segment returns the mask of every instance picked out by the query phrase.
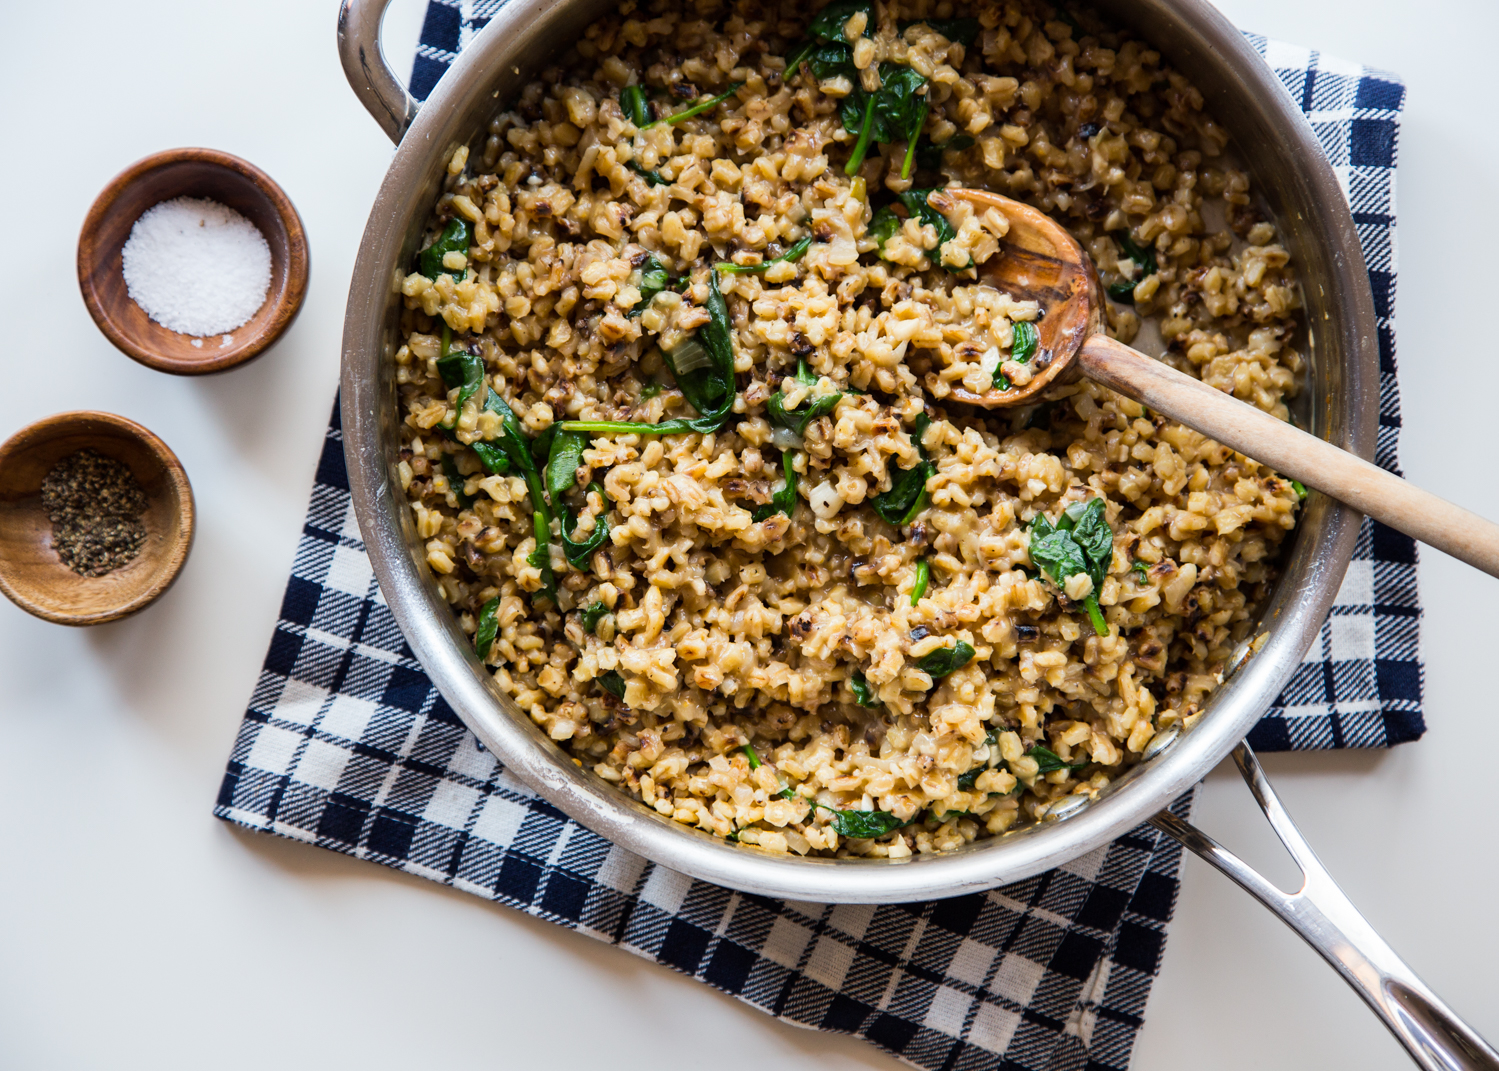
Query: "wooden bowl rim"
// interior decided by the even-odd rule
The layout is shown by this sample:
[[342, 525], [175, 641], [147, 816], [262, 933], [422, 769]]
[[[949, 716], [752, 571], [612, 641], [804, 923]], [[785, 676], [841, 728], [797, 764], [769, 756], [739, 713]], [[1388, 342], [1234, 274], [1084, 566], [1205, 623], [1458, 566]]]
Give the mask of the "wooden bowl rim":
[[173, 451], [149, 429], [127, 418], [103, 411], [83, 410], [54, 414], [27, 425], [0, 444], [0, 467], [21, 451], [41, 444], [86, 422], [105, 425], [139, 441], [162, 464], [179, 504], [180, 534], [165, 556], [165, 566], [148, 587], [118, 606], [90, 613], [61, 613], [26, 596], [12, 585], [7, 562], [0, 558], [0, 592], [28, 613], [53, 623], [70, 626], [88, 626], [118, 620], [140, 611], [155, 601], [173, 584], [184, 565], [194, 539], [196, 515], [193, 492], [184, 467]]
[[[253, 360], [275, 343], [292, 323], [305, 300], [309, 274], [309, 249], [301, 217], [288, 196], [270, 176], [247, 160], [220, 150], [196, 147], [164, 150], [137, 161], [115, 176], [96, 197], [83, 222], [77, 248], [77, 276], [85, 305], [96, 324], [115, 347], [146, 367], [176, 375], [202, 375], [225, 371]], [[157, 170], [180, 163], [196, 163], [220, 167], [249, 179], [271, 204], [287, 233], [287, 283], [273, 317], [259, 333], [229, 353], [190, 359], [175, 358], [146, 348], [124, 332], [108, 314], [92, 282], [93, 269], [107, 252], [92, 240], [106, 215], [125, 191]]]

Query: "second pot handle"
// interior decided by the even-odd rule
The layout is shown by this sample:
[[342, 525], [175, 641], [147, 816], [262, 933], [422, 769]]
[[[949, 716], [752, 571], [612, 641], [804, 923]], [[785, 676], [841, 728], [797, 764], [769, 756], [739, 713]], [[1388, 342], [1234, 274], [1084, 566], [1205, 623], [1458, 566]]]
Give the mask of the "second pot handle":
[[420, 104], [394, 72], [385, 58], [380, 42], [382, 19], [390, 0], [343, 0], [338, 19], [338, 48], [345, 74], [356, 95], [393, 141], [398, 144], [418, 113]]
[[1151, 818], [1152, 824], [1187, 847], [1254, 896], [1322, 955], [1366, 1002], [1424, 1071], [1499, 1071], [1499, 1054], [1435, 995], [1372, 928], [1326, 871], [1280, 802], [1247, 742], [1241, 742], [1232, 754], [1238, 768], [1274, 830], [1303, 872], [1304, 884], [1296, 894], [1285, 893], [1200, 830], [1166, 810]]

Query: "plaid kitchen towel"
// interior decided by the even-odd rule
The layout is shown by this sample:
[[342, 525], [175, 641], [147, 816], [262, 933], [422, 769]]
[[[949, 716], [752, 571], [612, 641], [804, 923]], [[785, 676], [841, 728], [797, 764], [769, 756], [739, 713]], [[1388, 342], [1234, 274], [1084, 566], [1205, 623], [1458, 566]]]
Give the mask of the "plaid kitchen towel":
[[[215, 813], [224, 819], [399, 868], [528, 912], [684, 972], [794, 1025], [858, 1035], [920, 1068], [1086, 1071], [1127, 1068], [1175, 903], [1180, 848], [1147, 825], [1057, 870], [997, 890], [932, 903], [874, 907], [779, 902], [697, 882], [623, 851], [575, 823], [512, 778], [464, 727], [422, 672], [381, 597], [353, 515], [335, 405], [298, 554], [266, 660], [226, 772]], [[1262, 750], [1387, 746], [1423, 733], [1415, 545], [1411, 540], [1366, 520], [1347, 578], [1318, 642], [1252, 738]], [[1381, 355], [1380, 465], [1395, 471], [1400, 427], [1394, 348], [1394, 166], [1403, 87], [1396, 77], [1256, 37], [1251, 39], [1308, 114], [1352, 201], [1378, 307]], [[413, 83], [423, 96], [496, 5], [486, 0], [434, 0], [429, 7]]]

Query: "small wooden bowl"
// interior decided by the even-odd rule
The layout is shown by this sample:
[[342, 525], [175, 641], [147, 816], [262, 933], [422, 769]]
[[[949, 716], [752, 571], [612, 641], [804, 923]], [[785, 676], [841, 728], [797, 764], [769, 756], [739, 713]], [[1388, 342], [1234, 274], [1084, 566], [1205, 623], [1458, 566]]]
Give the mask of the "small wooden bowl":
[[[174, 453], [154, 434], [130, 420], [104, 412], [80, 411], [50, 416], [25, 428], [0, 445], [0, 590], [20, 607], [37, 616], [59, 624], [81, 626], [117, 620], [143, 609], [166, 591], [181, 570], [191, 546], [195, 524], [194, 498], [186, 473]], [[148, 507], [141, 517], [148, 539], [134, 560], [101, 577], [83, 577], [66, 567], [52, 548], [52, 528], [39, 493], [44, 479], [58, 461], [86, 447], [128, 465], [148, 498]]]
[[[114, 178], [92, 205], [82, 227], [77, 251], [77, 273], [84, 301], [96, 324], [115, 346], [140, 363], [157, 370], [184, 376], [222, 372], [252, 360], [275, 342], [294, 320], [306, 296], [309, 268], [308, 244], [300, 218], [286, 194], [261, 170], [232, 154], [201, 148], [167, 150], [141, 160]], [[226, 335], [197, 339], [170, 330], [155, 322], [130, 298], [123, 274], [121, 252], [138, 217], [153, 205], [182, 196], [212, 199], [246, 216], [266, 238], [272, 256], [271, 283], [265, 302], [248, 322]]]

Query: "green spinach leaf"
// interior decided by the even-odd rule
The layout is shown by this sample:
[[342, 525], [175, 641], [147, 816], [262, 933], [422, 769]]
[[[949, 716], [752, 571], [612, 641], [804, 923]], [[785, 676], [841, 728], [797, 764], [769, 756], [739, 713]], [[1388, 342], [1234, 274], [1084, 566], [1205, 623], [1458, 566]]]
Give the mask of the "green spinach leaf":
[[446, 388], [459, 390], [455, 403], [455, 417], [452, 425], [445, 426], [445, 430], [454, 430], [467, 402], [485, 383], [485, 367], [482, 357], [468, 353], [464, 350], [454, 351], [450, 350], [451, 332], [445, 321], [442, 326], [442, 349], [435, 366]]
[[596, 677], [595, 682], [607, 692], [622, 700], [625, 694], [626, 686], [622, 676], [615, 670], [610, 670]]
[[882, 251], [886, 242], [900, 230], [903, 224], [903, 219], [888, 205], [881, 208], [874, 214], [868, 227], [868, 234], [875, 241], [877, 248]]
[[772, 395], [767, 405], [767, 414], [772, 424], [792, 430], [799, 436], [804, 435], [806, 427], [813, 419], [833, 412], [843, 396], [842, 392], [819, 396], [808, 400], [806, 405], [801, 409], [789, 410], [784, 407], [784, 394], [779, 391]]
[[645, 434], [664, 435], [694, 432], [713, 433], [722, 427], [732, 411], [735, 397], [734, 362], [732, 325], [724, 299], [719, 288], [716, 272], [709, 272], [710, 294], [705, 306], [710, 316], [709, 323], [700, 328], [694, 337], [710, 356], [706, 366], [679, 372], [670, 353], [666, 355], [683, 395], [701, 413], [698, 418], [670, 420], [657, 424], [627, 421], [568, 421], [561, 423], [562, 430], [595, 434]]
[[927, 79], [910, 67], [888, 65], [881, 70], [883, 82], [881, 89], [874, 94], [876, 105], [877, 133], [886, 135], [878, 138], [881, 142], [906, 141], [907, 147], [901, 173], [901, 178], [908, 178], [914, 162], [916, 145], [928, 114], [929, 106], [927, 97], [920, 92], [927, 84]]
[[672, 276], [656, 258], [653, 254], [647, 254], [645, 261], [640, 266], [640, 299], [629, 311], [629, 317], [638, 316], [647, 309], [655, 297], [672, 286], [673, 280]]
[[798, 480], [794, 465], [794, 452], [786, 451], [782, 456], [784, 482], [782, 488], [774, 493], [769, 504], [759, 506], [753, 511], [752, 518], [754, 522], [759, 523], [779, 513], [792, 517], [797, 503], [797, 488]]
[[872, 37], [875, 26], [875, 12], [872, 0], [836, 0], [821, 10], [808, 27], [808, 35], [826, 42], [844, 42], [846, 24], [854, 15], [861, 12], [866, 15], [866, 35]]
[[599, 621], [611, 612], [604, 602], [599, 601], [592, 604], [580, 612], [581, 625], [587, 633], [593, 634]]
[[558, 431], [552, 436], [546, 467], [546, 481], [549, 500], [554, 512], [561, 507], [563, 498], [576, 484], [577, 469], [583, 465], [582, 455], [588, 444], [588, 437], [578, 432]]
[[1158, 268], [1154, 250], [1135, 241], [1128, 230], [1118, 230], [1110, 234], [1128, 258], [1132, 260], [1138, 269], [1138, 279], [1143, 279], [1158, 272]]
[[658, 186], [670, 186], [672, 182], [656, 172], [645, 168], [634, 160], [626, 161], [627, 167], [642, 177], [649, 185]]
[[916, 158], [918, 165], [926, 169], [935, 170], [941, 167], [944, 153], [951, 151], [956, 152], [972, 147], [976, 142], [972, 136], [965, 134], [957, 134], [940, 145], [926, 143], [918, 147]]
[[728, 100], [736, 94], [743, 86], [744, 82], [737, 82], [730, 85], [728, 89], [722, 93], [703, 100], [679, 112], [663, 118], [648, 122], [642, 126], [637, 125], [638, 129], [642, 129], [661, 124], [675, 124], [707, 111]]
[[625, 115], [639, 130], [651, 124], [650, 108], [644, 88], [640, 84], [625, 86], [621, 91], [619, 99], [620, 108]]
[[594, 530], [581, 542], [574, 542], [571, 537], [578, 523], [570, 507], [564, 509], [561, 535], [564, 554], [571, 565], [581, 570], [587, 569], [594, 553], [605, 543], [609, 536], [607, 517], [609, 501], [600, 483], [594, 482], [589, 485], [588, 491], [597, 493], [605, 504], [604, 510], [596, 518]]
[[[956, 237], [956, 232], [946, 217], [929, 203], [930, 195], [939, 191], [935, 189], [913, 190], [902, 191], [898, 196], [909, 212], [924, 224], [931, 225], [936, 232], [938, 242], [934, 258], [940, 262], [942, 245]], [[950, 273], [958, 273], [970, 267], [971, 263], [958, 267], [944, 265]]]
[[[745, 754], [750, 767], [751, 771], [759, 769], [763, 763], [752, 745], [746, 743], [741, 749]], [[781, 787], [774, 795], [779, 798], [786, 799], [791, 799], [795, 797], [795, 790], [785, 783], [778, 770], [777, 777]]]
[[1013, 324], [1010, 359], [1023, 364], [1029, 362], [1036, 352], [1039, 342], [1038, 330], [1032, 321], [1018, 321]]
[[875, 839], [884, 836], [910, 823], [888, 812], [873, 810], [841, 810], [817, 804], [820, 808], [832, 814], [832, 821], [839, 835], [851, 839]]
[[721, 262], [716, 265], [718, 271], [731, 274], [763, 273], [775, 264], [796, 262], [806, 253], [812, 243], [812, 238], [807, 236], [794, 243], [786, 252], [779, 256], [753, 265], [740, 265], [729, 262]]
[[928, 654], [918, 662], [918, 666], [936, 681], [963, 667], [974, 657], [975, 650], [970, 644], [959, 640], [954, 647], [939, 649]]
[[418, 255], [418, 272], [434, 282], [440, 274], [446, 274], [460, 282], [467, 273], [466, 269], [457, 271], [442, 266], [443, 257], [449, 252], [459, 252], [466, 255], [472, 243], [473, 231], [468, 221], [460, 218], [450, 220], [439, 237]]
[[916, 607], [929, 586], [930, 575], [930, 564], [926, 559], [922, 559], [917, 562], [915, 580], [911, 596], [911, 606]]
[[465, 478], [459, 473], [454, 456], [444, 452], [441, 461], [442, 470], [458, 501], [460, 510], [472, 507], [475, 499], [464, 492]]
[[1053, 526], [1044, 514], [1037, 514], [1031, 523], [1029, 553], [1033, 562], [1055, 586], [1063, 589], [1068, 578], [1081, 573], [1093, 580], [1093, 591], [1082, 602], [1097, 635], [1108, 636], [1108, 627], [1097, 600], [1112, 559], [1112, 533], [1104, 519], [1104, 503], [1102, 498], [1095, 498], [1086, 503], [1074, 503], [1065, 510], [1057, 525]]
[[873, 708], [881, 705], [874, 697], [874, 692], [863, 672], [855, 670], [849, 679], [849, 686], [857, 705], [861, 707]]
[[929, 461], [923, 442], [924, 435], [931, 422], [930, 418], [924, 411], [916, 418], [912, 438], [922, 460], [913, 469], [899, 470], [899, 474], [893, 477], [891, 489], [872, 498], [871, 504], [878, 514], [889, 523], [902, 526], [911, 524], [930, 502], [925, 483], [936, 473], [936, 467]]
[[475, 649], [481, 663], [487, 660], [490, 650], [498, 635], [498, 613], [500, 601], [497, 597], [487, 601], [481, 608], [477, 622]]
[[478, 441], [470, 445], [478, 456], [486, 471], [493, 475], [507, 475], [510, 471], [510, 465], [509, 458], [503, 448], [488, 442]]
[[533, 529], [536, 545], [531, 554], [527, 556], [528, 563], [539, 570], [541, 574], [541, 587], [537, 594], [541, 595], [550, 600], [554, 606], [559, 603], [550, 556], [550, 527], [545, 513], [536, 510], [533, 514]]
[[1071, 764], [1065, 762], [1051, 750], [1041, 745], [1035, 745], [1026, 752], [1027, 756], [1036, 760], [1038, 765], [1038, 777], [1062, 769], [1066, 769], [1075, 772], [1084, 768], [1088, 765], [1087, 761]]

